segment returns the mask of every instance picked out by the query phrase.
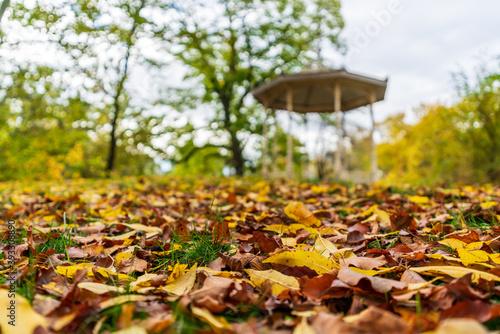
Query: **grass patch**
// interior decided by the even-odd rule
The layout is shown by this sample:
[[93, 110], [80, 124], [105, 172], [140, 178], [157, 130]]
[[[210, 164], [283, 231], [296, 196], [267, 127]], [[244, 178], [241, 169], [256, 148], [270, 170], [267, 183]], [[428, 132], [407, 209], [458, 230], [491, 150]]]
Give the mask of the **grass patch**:
[[174, 302], [173, 306], [175, 323], [169, 328], [169, 333], [190, 334], [194, 334], [204, 330], [209, 330], [210, 328], [209, 324], [204, 323], [197, 318], [188, 313], [182, 308], [178, 302]]
[[236, 311], [229, 309], [221, 314], [229, 322], [248, 322], [252, 318], [260, 317], [260, 311], [256, 305], [249, 305], [241, 304], [236, 306]]
[[[196, 263], [200, 266], [206, 266], [218, 257], [217, 252], [228, 252], [231, 248], [231, 243], [224, 240], [218, 236], [217, 231], [209, 231], [207, 227], [208, 217], [203, 229], [199, 231], [195, 228], [190, 231], [188, 241], [185, 236], [172, 232], [170, 247], [171, 251], [166, 255], [156, 259], [156, 265], [161, 267], [157, 269], [166, 269], [167, 264], [174, 265], [177, 261], [182, 264], [188, 264], [190, 267]], [[218, 210], [213, 218], [216, 223], [222, 223], [223, 221], [220, 216], [220, 212]], [[162, 245], [158, 245], [165, 251]], [[180, 247], [180, 249], [175, 249], [174, 247]]]

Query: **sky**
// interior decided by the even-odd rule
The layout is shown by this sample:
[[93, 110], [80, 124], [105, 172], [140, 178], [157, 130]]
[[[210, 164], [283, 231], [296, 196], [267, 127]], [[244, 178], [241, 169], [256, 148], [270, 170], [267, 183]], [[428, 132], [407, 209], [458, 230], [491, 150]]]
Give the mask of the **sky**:
[[[331, 56], [325, 58], [330, 59], [334, 66], [346, 65], [347, 70], [382, 78], [389, 77], [386, 100], [375, 105], [375, 120], [381, 122], [388, 116], [400, 112], [405, 112], [410, 123], [418, 120], [412, 110], [423, 103], [428, 104], [442, 103], [449, 104], [456, 100], [455, 88], [452, 74], [464, 69], [472, 77], [476, 67], [484, 63], [491, 66], [500, 55], [500, 1], [473, 0], [342, 0], [342, 12], [346, 25], [342, 36], [349, 49], [348, 53], [344, 56], [331, 52]], [[368, 114], [361, 110], [348, 116], [348, 120], [365, 125], [369, 124]]]

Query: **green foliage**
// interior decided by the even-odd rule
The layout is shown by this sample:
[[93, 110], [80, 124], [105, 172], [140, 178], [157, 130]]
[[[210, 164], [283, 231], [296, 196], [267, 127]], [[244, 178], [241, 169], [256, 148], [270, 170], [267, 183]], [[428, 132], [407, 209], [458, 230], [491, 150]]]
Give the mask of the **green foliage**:
[[152, 141], [162, 130], [163, 117], [149, 112], [152, 102], [144, 102], [139, 93], [143, 87], [128, 87], [129, 77], [136, 71], [143, 71], [164, 65], [141, 45], [148, 42], [160, 42], [166, 26], [153, 21], [147, 14], [153, 12], [168, 12], [171, 8], [169, 3], [152, 0], [134, 1], [122, 0], [117, 2], [74, 0], [65, 2], [39, 1], [29, 5], [19, 1], [13, 2], [13, 11], [9, 18], [50, 42], [41, 45], [47, 48], [47, 55], [60, 60], [44, 66], [37, 58], [18, 62], [15, 58], [10, 61], [16, 68], [0, 68], [3, 73], [0, 107], [6, 111], [0, 118], [0, 125], [7, 125], [0, 132], [0, 145], [5, 144], [3, 164], [0, 179], [57, 179], [73, 177], [89, 177], [104, 176], [104, 170], [114, 170], [120, 175], [152, 174], [159, 170], [153, 159], [158, 155]]
[[500, 74], [487, 74], [480, 77], [478, 83], [472, 87], [466, 82], [461, 84], [461, 100], [449, 108], [441, 105], [422, 107], [418, 114], [422, 117], [417, 124], [411, 125], [404, 123], [402, 114], [391, 117], [385, 122], [386, 134], [390, 141], [379, 146], [378, 151], [378, 158], [380, 166], [387, 174], [386, 181], [393, 182], [407, 182], [415, 184], [419, 184], [443, 182], [447, 183], [460, 182], [471, 183], [480, 182], [484, 183], [498, 181], [500, 174]]
[[[192, 93], [211, 108], [214, 112], [207, 114], [207, 123], [197, 129], [205, 131], [210, 139], [199, 147], [216, 147], [230, 154], [221, 154], [238, 175], [242, 175], [248, 163], [244, 155], [245, 146], [250, 140], [253, 133], [259, 133], [264, 119], [262, 110], [248, 99], [251, 88], [273, 78], [279, 74], [299, 71], [303, 66], [317, 58], [317, 50], [321, 42], [326, 40], [334, 45], [339, 45], [338, 36], [344, 25], [340, 13], [340, 2], [336, 0], [300, 1], [289, 2], [284, 0], [262, 1], [224, 1], [220, 0], [213, 3], [211, 12], [207, 13], [207, 8], [192, 0], [182, 3], [178, 22], [173, 27], [179, 27], [166, 34], [175, 57], [190, 68], [187, 77], [198, 79], [200, 90]], [[171, 142], [179, 151], [183, 151], [187, 138], [172, 138]], [[193, 130], [189, 135], [193, 138], [198, 132]], [[193, 98], [187, 98], [188, 106]], [[183, 108], [183, 103], [179, 100], [179, 106]]]

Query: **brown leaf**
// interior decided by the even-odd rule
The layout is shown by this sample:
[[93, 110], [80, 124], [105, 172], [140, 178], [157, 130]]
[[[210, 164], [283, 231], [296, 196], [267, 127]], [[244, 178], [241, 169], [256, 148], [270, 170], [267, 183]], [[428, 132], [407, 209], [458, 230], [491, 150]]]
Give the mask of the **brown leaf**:
[[413, 333], [411, 326], [404, 321], [401, 317], [393, 313], [370, 305], [368, 308], [357, 315], [353, 316], [355, 320], [350, 324], [354, 327], [351, 332], [381, 334], [408, 334]]
[[464, 234], [454, 234], [447, 236], [446, 237], [446, 238], [455, 239], [462, 241], [466, 243], [470, 243], [479, 241], [480, 239], [479, 235], [475, 232], [476, 231], [471, 230], [468, 233]]
[[401, 277], [400, 281], [402, 282], [409, 283], [426, 283], [427, 281], [419, 274], [413, 271], [409, 270], [405, 270], [405, 271]]
[[418, 227], [416, 222], [403, 208], [399, 208], [395, 215], [391, 215], [390, 217], [391, 223], [391, 228], [396, 231], [404, 229], [411, 230], [416, 230]]
[[312, 300], [318, 300], [334, 298], [341, 298], [345, 296], [350, 286], [346, 284], [340, 280], [336, 279], [334, 275], [328, 274], [323, 274], [323, 275], [313, 278], [306, 282], [302, 287], [302, 293], [308, 298]]
[[348, 233], [347, 238], [347, 242], [351, 244], [358, 243], [364, 241], [365, 239], [364, 234], [356, 230], [353, 231]]
[[338, 279], [351, 286], [361, 286], [361, 288], [365, 287], [365, 283], [369, 283], [372, 289], [380, 293], [386, 293], [392, 290], [402, 290], [407, 288], [407, 284], [403, 282], [399, 282], [394, 280], [370, 276], [359, 273], [352, 270], [345, 266], [343, 266], [340, 270], [338, 274]]
[[491, 316], [491, 307], [489, 304], [479, 300], [472, 301], [460, 302], [456, 304], [450, 308], [443, 311], [440, 317], [440, 321], [450, 318], [471, 318], [483, 322], [490, 320]]
[[375, 268], [380, 267], [387, 263], [384, 256], [376, 258], [353, 257], [350, 258], [340, 259], [340, 264], [344, 266], [350, 266], [352, 265], [360, 269], [367, 270], [371, 270]]

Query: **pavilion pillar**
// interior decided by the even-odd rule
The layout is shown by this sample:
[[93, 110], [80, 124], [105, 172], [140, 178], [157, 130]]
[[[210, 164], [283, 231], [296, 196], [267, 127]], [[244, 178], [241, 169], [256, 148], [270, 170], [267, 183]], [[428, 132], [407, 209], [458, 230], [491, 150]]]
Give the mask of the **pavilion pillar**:
[[269, 177], [268, 160], [268, 119], [269, 111], [267, 106], [263, 106], [265, 107], [265, 113], [263, 127], [263, 137], [262, 158], [262, 173], [263, 177], [267, 179]]
[[272, 149], [273, 173], [273, 178], [277, 178], [279, 174], [278, 163], [278, 155], [279, 151], [278, 140], [278, 125], [276, 115], [276, 111], [274, 110], [271, 112], [273, 113], [274, 123], [275, 133], [273, 139]]
[[370, 94], [370, 104], [369, 108], [372, 125], [371, 130], [370, 136], [371, 142], [370, 163], [371, 161], [370, 172], [370, 179], [371, 183], [373, 183], [377, 181], [377, 173], [378, 169], [377, 164], [376, 147], [375, 138], [374, 140], [375, 124], [373, 108], [373, 104], [376, 102], [376, 98], [375, 91], [371, 89]]
[[289, 127], [287, 135], [287, 150], [286, 169], [288, 179], [293, 179], [293, 140], [291, 132], [292, 126], [292, 117], [291, 113], [293, 110], [293, 91], [289, 88], [287, 91], [287, 107], [289, 119]]
[[336, 125], [339, 138], [337, 147], [337, 151], [335, 155], [334, 166], [335, 174], [338, 179], [343, 179], [343, 168], [342, 164], [343, 150], [342, 119], [341, 114], [341, 92], [340, 83], [337, 81], [334, 86], [334, 111], [336, 115]]

